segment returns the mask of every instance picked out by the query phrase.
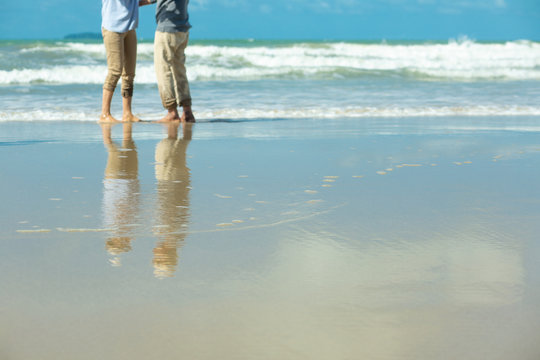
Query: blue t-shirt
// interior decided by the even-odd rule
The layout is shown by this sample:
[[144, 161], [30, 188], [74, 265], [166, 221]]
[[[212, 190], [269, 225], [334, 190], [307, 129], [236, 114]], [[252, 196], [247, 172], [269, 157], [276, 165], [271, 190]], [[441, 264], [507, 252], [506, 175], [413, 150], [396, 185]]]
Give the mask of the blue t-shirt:
[[120, 33], [122, 33], [138, 28], [139, 7], [138, 0], [102, 0], [102, 27], [109, 31]]

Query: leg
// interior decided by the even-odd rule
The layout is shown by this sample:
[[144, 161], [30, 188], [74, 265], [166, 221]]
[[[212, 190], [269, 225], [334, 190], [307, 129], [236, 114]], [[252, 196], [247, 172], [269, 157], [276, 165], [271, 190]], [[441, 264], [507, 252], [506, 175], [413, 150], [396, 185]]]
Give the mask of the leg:
[[133, 115], [132, 110], [132, 96], [128, 96], [130, 97], [123, 97], [122, 100], [123, 108], [123, 112], [122, 121], [129, 122], [139, 122], [140, 120], [137, 116]]
[[172, 107], [172, 108], [167, 109], [167, 115], [166, 115], [161, 119], [157, 121], [159, 122], [164, 122], [181, 121], [178, 111], [176, 107]]
[[118, 120], [111, 115], [110, 111], [112, 99], [114, 92], [103, 88], [102, 107], [102, 112], [100, 117], [99, 122], [119, 122]]
[[156, 31], [154, 43], [155, 44], [154, 59], [154, 63], [160, 96], [163, 104], [164, 108], [168, 110], [168, 114], [160, 121], [167, 122], [180, 120], [177, 110], [178, 105], [176, 101], [174, 89], [174, 80], [171, 68], [171, 61], [173, 57], [171, 39], [173, 34]]
[[136, 66], [137, 48], [136, 30], [132, 30], [127, 32], [124, 38], [124, 60], [122, 78], [122, 87], [123, 109], [123, 121], [136, 122], [141, 120], [133, 115], [131, 106], [133, 93], [133, 86]]
[[175, 93], [177, 98], [177, 102], [183, 107], [182, 121], [189, 122], [196, 122], [191, 109], [191, 98], [189, 84], [187, 77], [185, 65], [185, 50], [187, 46], [189, 38], [189, 32], [180, 32], [175, 34], [177, 42], [175, 51], [175, 55], [173, 58], [173, 74], [175, 82]]
[[102, 31], [104, 43], [106, 49], [107, 57], [108, 73], [104, 83], [103, 89], [102, 112], [100, 119], [101, 122], [118, 122], [110, 113], [111, 103], [114, 91], [122, 72], [123, 56], [123, 47], [122, 34], [111, 32], [104, 29]]
[[183, 108], [183, 113], [181, 119], [181, 121], [191, 123], [197, 122], [196, 121], [194, 116], [190, 105], [184, 105]]

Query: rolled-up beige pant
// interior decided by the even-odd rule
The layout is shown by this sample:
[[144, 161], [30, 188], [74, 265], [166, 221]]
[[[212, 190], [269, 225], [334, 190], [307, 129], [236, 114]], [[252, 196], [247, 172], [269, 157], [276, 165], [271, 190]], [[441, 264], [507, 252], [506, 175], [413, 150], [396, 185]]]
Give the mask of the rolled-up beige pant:
[[135, 74], [137, 50], [137, 39], [135, 30], [131, 30], [124, 33], [118, 33], [107, 30], [103, 28], [102, 31], [103, 39], [106, 50], [107, 57], [108, 73], [103, 88], [110, 91], [114, 91], [119, 80], [122, 76], [122, 97], [133, 97], [133, 85]]
[[189, 32], [180, 32], [172, 33], [156, 31], [154, 42], [154, 63], [157, 79], [159, 91], [163, 105], [167, 110], [179, 106], [191, 106], [191, 98], [188, 80], [186, 74], [184, 50], [187, 46], [189, 37]]

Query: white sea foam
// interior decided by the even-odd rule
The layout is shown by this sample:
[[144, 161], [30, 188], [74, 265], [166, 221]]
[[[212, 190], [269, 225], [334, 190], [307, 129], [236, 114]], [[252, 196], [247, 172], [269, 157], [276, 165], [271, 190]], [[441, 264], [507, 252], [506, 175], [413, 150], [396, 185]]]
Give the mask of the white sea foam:
[[[522, 106], [460, 106], [420, 107], [334, 107], [277, 109], [258, 108], [220, 109], [195, 111], [195, 117], [201, 122], [228, 120], [233, 121], [237, 120], [282, 119], [316, 119], [349, 118], [396, 118], [407, 117], [411, 118], [444, 117], [459, 117], [506, 116], [540, 116], [540, 107]], [[0, 122], [11, 121], [96, 121], [99, 117], [99, 111], [45, 110], [34, 110], [30, 111], [0, 111]], [[158, 119], [164, 114], [160, 111], [144, 110], [136, 114], [145, 119]]]
[[39, 82], [40, 83], [67, 84], [92, 84], [103, 83], [107, 72], [107, 66], [68, 65], [66, 66], [56, 66], [48, 68], [32, 69], [26, 69], [6, 71], [0, 70], [0, 84], [26, 84]]
[[540, 115], [540, 107], [495, 106], [479, 106], [457, 107], [442, 106], [440, 107], [348, 107], [343, 108], [337, 107], [312, 108], [294, 109], [227, 109], [207, 111], [202, 111], [197, 114], [199, 118], [212, 120], [215, 119], [294, 119], [313, 118], [317, 119], [324, 118], [357, 118], [380, 117], [434, 117], [457, 116], [507, 116]]
[[[427, 80], [434, 79], [466, 81], [475, 80], [540, 80], [540, 43], [525, 41], [486, 44], [469, 41], [451, 42], [444, 44], [372, 44], [350, 43], [303, 43], [280, 45], [226, 46], [194, 44], [187, 47], [188, 75], [191, 81], [218, 80], [249, 80], [265, 78], [322, 78], [337, 79], [345, 77], [378, 76], [404, 76]], [[19, 68], [15, 66], [13, 70], [0, 70], [0, 84], [23, 84], [35, 82], [56, 83], [102, 83], [106, 72], [104, 48], [102, 44], [58, 43], [51, 45], [39, 45], [20, 50], [23, 54], [18, 56], [35, 56], [37, 65], [32, 68]], [[138, 48], [139, 58], [137, 81], [141, 83], [155, 83], [155, 77], [152, 62], [153, 44], [141, 43]], [[42, 52], [56, 53], [66, 51], [66, 64], [47, 65], [39, 60]], [[81, 55], [80, 65], [72, 65], [77, 54]], [[92, 61], [85, 63], [89, 55]], [[101, 61], [101, 65], [96, 65], [96, 61]]]

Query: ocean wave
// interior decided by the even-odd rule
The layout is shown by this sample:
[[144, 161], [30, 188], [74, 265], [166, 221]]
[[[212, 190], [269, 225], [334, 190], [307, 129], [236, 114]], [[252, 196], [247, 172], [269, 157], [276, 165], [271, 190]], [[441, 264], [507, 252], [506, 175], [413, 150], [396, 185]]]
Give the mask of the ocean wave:
[[[187, 75], [190, 82], [201, 81], [246, 81], [270, 79], [306, 79], [323, 80], [360, 79], [364, 77], [400, 77], [413, 80], [428, 81], [438, 80], [445, 81], [483, 81], [498, 80], [505, 81], [540, 80], [540, 68], [532, 69], [506, 68], [450, 69], [439, 68], [425, 69], [413, 68], [383, 69], [375, 66], [369, 69], [334, 67], [289, 66], [271, 67], [249, 67], [233, 68], [222, 66], [196, 65], [188, 65]], [[8, 71], [0, 70], [0, 85], [43, 84], [102, 84], [107, 74], [107, 67], [103, 65], [67, 65], [48, 68], [14, 70]], [[157, 84], [156, 76], [153, 64], [139, 64], [136, 71], [136, 82], [140, 84]]]
[[[236, 120], [309, 119], [356, 118], [418, 118], [441, 117], [471, 117], [494, 116], [540, 116], [540, 107], [528, 106], [443, 106], [435, 107], [419, 106], [417, 107], [319, 107], [279, 109], [253, 108], [196, 110], [194, 113], [199, 122], [207, 122], [225, 120]], [[89, 111], [58, 110], [5, 111], [0, 111], [0, 122], [13, 121], [96, 121], [100, 114], [98, 110]], [[136, 114], [145, 120], [160, 119], [163, 115], [163, 111], [145, 110]]]
[[[240, 46], [227, 46], [194, 44], [186, 49], [188, 76], [191, 81], [217, 81], [298, 78], [321, 79], [360, 78], [366, 76], [394, 77], [398, 76], [420, 80], [468, 81], [483, 80], [540, 80], [540, 43], [525, 41], [486, 44], [469, 41], [451, 41], [445, 44], [374, 44], [352, 43], [306, 43]], [[71, 43], [40, 44], [21, 49], [19, 56], [24, 56], [24, 68], [19, 68], [15, 59], [10, 67], [0, 70], [0, 84], [24, 84], [37, 82], [67, 84], [72, 83], [101, 83], [106, 73], [105, 52], [102, 44]], [[141, 83], [156, 83], [152, 62], [153, 56], [153, 43], [140, 43], [138, 49], [137, 81]], [[64, 64], [59, 64], [57, 55], [54, 64], [45, 62], [43, 52], [59, 53], [66, 52]]]
[[48, 68], [30, 69], [17, 69], [9, 71], [0, 70], [0, 84], [6, 85], [13, 84], [51, 83], [52, 84], [95, 84], [104, 82], [107, 71], [107, 66], [91, 65], [62, 65]]
[[101, 43], [97, 44], [79, 43], [67, 43], [57, 42], [59, 43], [51, 44], [37, 43], [24, 48], [20, 49], [20, 54], [29, 54], [52, 53], [77, 53], [86, 54], [105, 55], [105, 46]]

